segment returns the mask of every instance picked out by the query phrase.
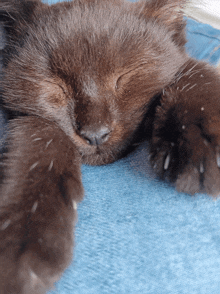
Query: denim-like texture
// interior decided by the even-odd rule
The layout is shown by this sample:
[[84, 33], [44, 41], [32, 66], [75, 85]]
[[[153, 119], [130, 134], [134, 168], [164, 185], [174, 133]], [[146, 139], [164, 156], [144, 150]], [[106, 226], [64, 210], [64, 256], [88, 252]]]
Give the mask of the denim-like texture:
[[[76, 229], [76, 243], [73, 262], [56, 285], [56, 289], [47, 293], [54, 294], [211, 294], [220, 294], [220, 200], [215, 201], [204, 194], [193, 197], [176, 192], [168, 183], [157, 181], [148, 163], [147, 143], [144, 143], [134, 152], [126, 158], [110, 165], [99, 167], [83, 166], [83, 181], [86, 193], [85, 199], [78, 207], [78, 221]], [[188, 53], [199, 59], [204, 59], [216, 65], [220, 57], [220, 32], [209, 26], [188, 19], [187, 32], [188, 43], [187, 47]], [[3, 125], [0, 119], [1, 129]]]
[[219, 62], [220, 54], [220, 31], [207, 24], [200, 23], [191, 19], [187, 19], [187, 35], [188, 43], [186, 44], [186, 48], [188, 52], [191, 56], [195, 57], [198, 59], [206, 61], [214, 65], [218, 63]]

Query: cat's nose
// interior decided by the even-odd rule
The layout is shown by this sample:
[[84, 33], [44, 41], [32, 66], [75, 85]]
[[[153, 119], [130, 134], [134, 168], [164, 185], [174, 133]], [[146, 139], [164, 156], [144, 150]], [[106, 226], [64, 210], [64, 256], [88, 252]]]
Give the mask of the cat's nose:
[[82, 137], [86, 140], [89, 145], [100, 145], [107, 141], [110, 133], [110, 129], [107, 127], [103, 126], [98, 129], [94, 130], [82, 129], [80, 132], [81, 137]]

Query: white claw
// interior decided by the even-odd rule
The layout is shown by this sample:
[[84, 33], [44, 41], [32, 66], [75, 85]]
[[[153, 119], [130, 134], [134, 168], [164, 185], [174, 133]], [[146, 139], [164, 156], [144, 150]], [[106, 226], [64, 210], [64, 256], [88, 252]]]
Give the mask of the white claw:
[[49, 140], [46, 144], [46, 148], [44, 149], [47, 149], [50, 144], [53, 140], [52, 138], [51, 140]]
[[74, 210], [77, 210], [77, 202], [75, 201], [73, 201], [73, 206]]
[[32, 287], [36, 287], [39, 283], [40, 284], [42, 285], [43, 283], [39, 277], [31, 270], [30, 269], [30, 274]]
[[8, 229], [6, 228], [10, 225], [11, 221], [12, 220], [6, 220], [0, 228], [1, 231], [2, 229], [2, 231], [6, 229]]
[[31, 213], [35, 213], [38, 206], [38, 202], [36, 201], [33, 206], [31, 210]]
[[37, 141], [42, 140], [42, 138], [36, 138], [32, 141]]
[[203, 141], [206, 146], [208, 146], [209, 145], [207, 140], [205, 140]]
[[40, 163], [38, 162], [34, 163], [30, 168], [29, 171], [31, 171]]
[[48, 171], [51, 171], [53, 166], [53, 162], [55, 161], [52, 160], [48, 168]]
[[218, 151], [216, 155], [217, 166], [220, 168], [220, 153]]
[[170, 162], [170, 154], [168, 154], [165, 160], [164, 165], [164, 170], [167, 170], [169, 166]]
[[38, 280], [38, 276], [32, 271], [30, 271], [30, 274], [32, 281], [36, 282], [34, 281]]
[[204, 173], [204, 167], [203, 163], [200, 163], [200, 173]]

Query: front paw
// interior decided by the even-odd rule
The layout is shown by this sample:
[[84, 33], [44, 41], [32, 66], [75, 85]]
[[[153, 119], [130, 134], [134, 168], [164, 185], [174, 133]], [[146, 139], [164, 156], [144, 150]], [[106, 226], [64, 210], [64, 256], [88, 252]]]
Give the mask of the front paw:
[[[53, 286], [69, 263], [72, 255], [72, 243], [73, 221], [69, 224], [69, 220], [73, 220], [75, 213], [75, 207], [66, 209], [64, 217], [59, 211], [57, 206], [55, 209], [50, 208], [41, 201], [32, 204], [24, 210], [21, 204], [17, 208], [13, 205], [7, 208], [0, 216], [0, 293], [3, 294], [43, 294]], [[60, 211], [64, 208], [60, 205]], [[42, 219], [44, 214], [46, 219]]]
[[178, 104], [175, 98], [169, 95], [169, 99], [163, 99], [160, 107], [158, 107], [155, 120], [153, 134], [150, 146], [150, 156], [152, 165], [157, 174], [163, 179], [167, 179], [175, 184], [177, 190], [191, 194], [202, 192], [217, 196], [220, 192], [220, 118], [219, 111], [210, 111], [211, 107], [198, 103], [194, 106], [187, 101], [181, 100]]
[[4, 162], [4, 180], [0, 188], [0, 294], [44, 294], [58, 279], [69, 264], [72, 258], [74, 225], [77, 217], [77, 203], [83, 198], [83, 189], [81, 181], [80, 162], [80, 157], [77, 150], [68, 136], [54, 124], [36, 117], [24, 117], [10, 122], [10, 146]]

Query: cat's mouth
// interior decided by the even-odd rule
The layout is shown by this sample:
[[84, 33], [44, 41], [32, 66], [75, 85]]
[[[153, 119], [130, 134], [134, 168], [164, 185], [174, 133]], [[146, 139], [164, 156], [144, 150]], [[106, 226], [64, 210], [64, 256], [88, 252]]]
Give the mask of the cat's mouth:
[[110, 132], [104, 134], [104, 131], [102, 135], [93, 133], [89, 134], [81, 134], [75, 133], [73, 137], [75, 143], [82, 157], [83, 163], [88, 164], [95, 165], [99, 165], [106, 164], [115, 160], [113, 158], [110, 160], [109, 156], [106, 156], [107, 150], [111, 149], [109, 148], [111, 144], [109, 144], [111, 135], [110, 136]]
[[98, 132], [91, 132], [83, 133], [74, 132], [73, 136], [73, 140], [82, 157], [82, 163], [92, 165], [102, 165], [107, 164], [113, 162], [119, 158], [122, 151], [126, 148], [127, 144], [126, 143], [126, 139], [119, 128], [113, 129], [115, 130], [111, 130], [105, 127], [101, 127]]

